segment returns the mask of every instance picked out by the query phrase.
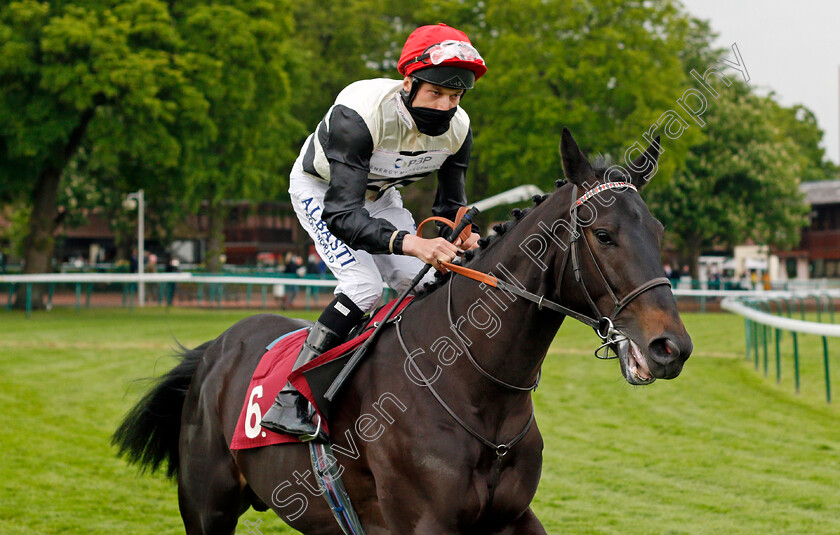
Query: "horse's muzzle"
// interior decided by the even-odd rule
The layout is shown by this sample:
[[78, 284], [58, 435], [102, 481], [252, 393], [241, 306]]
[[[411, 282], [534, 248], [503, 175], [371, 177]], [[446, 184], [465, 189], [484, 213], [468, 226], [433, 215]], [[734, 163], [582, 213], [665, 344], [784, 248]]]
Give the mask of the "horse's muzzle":
[[651, 373], [654, 377], [664, 379], [671, 379], [677, 377], [680, 373], [686, 360], [687, 360], [693, 349], [693, 344], [687, 334], [683, 337], [673, 336], [664, 336], [656, 339], [649, 344], [647, 354], [648, 365]]
[[647, 364], [647, 361], [638, 346], [629, 338], [624, 335], [622, 335], [610, 344], [611, 349], [614, 351], [619, 361], [622, 375], [629, 384], [640, 386], [649, 384], [655, 381], [656, 378], [652, 375]]

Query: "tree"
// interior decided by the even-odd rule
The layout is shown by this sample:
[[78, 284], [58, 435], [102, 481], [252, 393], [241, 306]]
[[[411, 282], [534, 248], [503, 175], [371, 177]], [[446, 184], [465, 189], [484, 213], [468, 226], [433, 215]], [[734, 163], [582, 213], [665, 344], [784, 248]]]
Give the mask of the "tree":
[[[306, 66], [306, 75], [295, 81], [295, 107], [298, 111], [297, 117], [304, 123], [307, 134], [314, 129], [341, 90], [349, 84], [360, 79], [380, 77], [395, 78], [399, 76], [396, 70], [396, 63], [404, 40], [413, 28], [402, 28], [405, 24], [396, 14], [397, 3], [384, 0], [335, 0], [321, 4], [316, 8], [305, 2], [296, 2], [293, 11], [295, 22], [296, 44], [293, 52], [304, 61]], [[415, 0], [401, 4], [422, 4]]]
[[674, 175], [668, 188], [653, 190], [649, 197], [653, 213], [665, 224], [669, 236], [679, 247], [690, 268], [692, 277], [697, 278], [699, 258], [702, 248], [716, 244], [732, 246], [750, 239], [758, 243], [784, 247], [794, 245], [798, 239], [800, 230], [806, 223], [807, 208], [798, 189], [800, 178], [814, 173], [819, 164], [806, 156], [800, 145], [792, 140], [790, 128], [807, 129], [807, 124], [795, 123], [784, 124], [778, 117], [791, 117], [792, 110], [783, 108], [771, 98], [754, 95], [748, 86], [734, 82], [728, 90], [720, 90], [720, 98], [710, 104], [705, 116], [704, 141], [691, 147], [684, 167]]
[[55, 230], [62, 219], [58, 212], [58, 190], [65, 170], [93, 128], [119, 133], [123, 152], [136, 160], [154, 162], [163, 167], [175, 166], [182, 148], [175, 131], [190, 131], [195, 136], [208, 135], [207, 102], [185, 75], [183, 63], [176, 53], [179, 44], [165, 3], [154, 0], [134, 0], [110, 9], [111, 2], [90, 2], [56, 5], [28, 0], [7, 3], [0, 12], [0, 131], [0, 200], [24, 200], [30, 207], [30, 218], [24, 248], [25, 273], [50, 272]]
[[226, 217], [222, 204], [225, 200], [274, 198], [288, 188], [288, 175], [299, 148], [297, 141], [305, 134], [301, 122], [296, 118], [293, 97], [298, 91], [291, 79], [306, 79], [300, 43], [292, 37], [291, 1], [255, 2], [244, 0], [220, 4], [198, 5], [185, 11], [180, 26], [185, 43], [184, 49], [194, 69], [197, 87], [206, 97], [210, 105], [209, 116], [214, 126], [215, 134], [207, 147], [194, 152], [184, 170], [192, 211], [203, 210], [209, 221], [207, 271], [220, 271], [220, 255], [224, 249], [223, 230]]
[[[535, 183], [547, 190], [561, 174], [558, 147], [561, 126], [570, 126], [589, 152], [608, 152], [621, 159], [626, 149], [639, 139], [662, 110], [672, 107], [689, 80], [679, 57], [689, 40], [700, 33], [675, 2], [668, 0], [641, 3], [612, 0], [516, 0], [509, 2], [478, 2], [359, 0], [338, 0], [315, 9], [301, 3], [295, 15], [311, 75], [304, 80], [306, 101], [299, 108], [309, 130], [313, 129], [340, 90], [354, 80], [378, 76], [397, 78], [396, 62], [406, 37], [418, 25], [444, 22], [467, 32], [491, 69], [464, 98], [463, 105], [471, 115], [474, 135], [474, 149], [468, 180], [469, 198], [474, 200], [525, 183]], [[405, 192], [405, 204], [414, 211], [428, 212], [433, 196], [434, 180], [417, 183]], [[665, 176], [674, 170], [686, 150], [686, 143], [669, 149], [659, 168]], [[353, 25], [333, 24], [338, 20], [353, 20]]]
[[195, 209], [199, 197], [215, 208], [223, 198], [241, 198], [286, 173], [295, 153], [288, 140], [301, 135], [289, 103], [289, 77], [292, 30], [289, 1], [168, 3], [158, 0], [132, 0], [117, 4], [99, 1], [53, 4], [22, 0], [0, 8], [0, 146], [0, 202], [23, 201], [31, 207], [24, 257], [26, 273], [50, 272], [55, 230], [62, 219], [58, 206], [58, 193], [71, 163], [110, 196], [111, 204], [119, 203], [122, 194], [143, 187], [152, 192], [149, 213], [164, 232], [189, 208]]
[[802, 170], [800, 181], [803, 182], [834, 179], [838, 178], [838, 166], [826, 158], [825, 149], [819, 145], [823, 139], [824, 133], [819, 127], [815, 116], [812, 111], [802, 105], [794, 105], [790, 107], [776, 106], [775, 120], [787, 137], [798, 146], [797, 155], [800, 159], [799, 164]]
[[[679, 56], [685, 46], [689, 17], [671, 0], [632, 2], [614, 0], [517, 0], [509, 2], [459, 2], [431, 1], [415, 14], [418, 23], [446, 22], [465, 31], [482, 54], [489, 68], [487, 75], [476, 83], [476, 89], [466, 94], [462, 104], [470, 114], [474, 135], [474, 149], [468, 182], [469, 198], [476, 200], [524, 183], [533, 183], [549, 191], [555, 180], [562, 176], [558, 147], [562, 126], [570, 127], [586, 153], [608, 153], [621, 162], [627, 149], [645, 133], [661, 112], [672, 107], [688, 81]], [[674, 171], [686, 148], [682, 145], [670, 148], [660, 164], [660, 173], [665, 176]]]

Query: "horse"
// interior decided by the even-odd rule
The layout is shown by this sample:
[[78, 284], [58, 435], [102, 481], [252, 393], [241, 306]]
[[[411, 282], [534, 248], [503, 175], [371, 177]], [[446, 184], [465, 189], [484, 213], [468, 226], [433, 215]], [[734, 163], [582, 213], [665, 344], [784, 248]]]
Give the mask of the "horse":
[[[534, 415], [531, 396], [550, 345], [567, 315], [591, 324], [619, 359], [622, 376], [633, 385], [677, 377], [693, 347], [664, 274], [659, 251], [664, 228], [651, 214], [639, 194], [656, 167], [658, 141], [627, 168], [590, 162], [564, 127], [560, 145], [564, 176], [553, 193], [536, 197], [533, 208], [517, 210], [463, 265], [505, 281], [511, 293], [450, 272], [424, 291], [387, 327], [331, 407], [329, 429], [337, 466], [365, 532], [370, 535], [445, 534], [521, 535], [547, 533], [530, 507], [540, 479], [543, 443]], [[259, 511], [271, 509], [289, 525], [307, 535], [342, 534], [313, 477], [307, 445], [287, 444], [240, 450], [228, 449], [250, 379], [268, 343], [283, 334], [305, 327], [308, 322], [262, 313], [236, 323], [216, 339], [180, 353], [181, 361], [131, 409], [112, 439], [129, 460], [153, 471], [167, 462], [167, 476], [177, 479], [180, 512], [188, 535], [233, 535], [239, 516], [251, 507]]]

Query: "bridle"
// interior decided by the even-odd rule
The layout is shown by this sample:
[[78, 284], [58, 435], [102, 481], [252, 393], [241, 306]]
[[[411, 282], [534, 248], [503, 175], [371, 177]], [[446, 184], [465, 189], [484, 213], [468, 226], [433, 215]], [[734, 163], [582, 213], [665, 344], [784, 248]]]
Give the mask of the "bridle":
[[[592, 310], [594, 316], [589, 316], [562, 305], [545, 297], [537, 295], [509, 282], [501, 280], [494, 276], [447, 262], [441, 263], [446, 269], [508, 292], [535, 303], [539, 309], [547, 308], [571, 317], [593, 328], [603, 343], [596, 351], [598, 358], [614, 358], [600, 355], [599, 351], [627, 337], [615, 328], [614, 323], [617, 316], [635, 299], [650, 289], [664, 285], [671, 286], [670, 280], [665, 277], [658, 277], [641, 284], [619, 300], [599, 265], [582, 229], [578, 214], [578, 208], [595, 196], [605, 191], [614, 190], [624, 191], [628, 189], [638, 191], [631, 182], [619, 181], [603, 183], [587, 191], [581, 196], [577, 198], [578, 186], [573, 184], [570, 229], [570, 243], [562, 263], [559, 278], [560, 282], [564, 277], [570, 257], [575, 278]], [[609, 315], [602, 314], [592, 297], [581, 274], [581, 257], [579, 241], [581, 236], [598, 274], [614, 305]]]
[[[619, 313], [635, 299], [648, 290], [663, 285], [671, 286], [670, 280], [665, 277], [654, 278], [638, 286], [622, 298], [618, 299], [602, 270], [582, 229], [578, 215], [578, 208], [597, 194], [610, 190], [617, 190], [622, 191], [628, 189], [638, 192], [637, 188], [630, 182], [622, 181], [602, 183], [584, 193], [581, 197], [577, 197], [578, 186], [573, 184], [572, 197], [574, 201], [570, 209], [571, 216], [570, 251], [564, 258], [560, 276], [560, 281], [565, 274], [566, 267], [569, 257], [571, 257], [575, 280], [579, 285], [584, 296], [598, 320], [593, 326], [593, 318], [587, 318], [586, 323], [593, 327], [603, 343], [595, 352], [597, 358], [615, 358], [615, 356], [602, 356], [599, 352], [627, 337], [614, 328], [614, 322]], [[595, 268], [614, 305], [612, 311], [609, 316], [603, 315], [589, 293], [585, 281], [581, 275], [580, 248], [578, 243], [581, 236]]]

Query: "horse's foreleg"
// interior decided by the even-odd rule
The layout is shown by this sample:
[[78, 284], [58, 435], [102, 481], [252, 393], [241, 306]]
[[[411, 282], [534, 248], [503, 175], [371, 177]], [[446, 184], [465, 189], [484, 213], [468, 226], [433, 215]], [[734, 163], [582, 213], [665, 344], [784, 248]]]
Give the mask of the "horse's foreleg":
[[538, 519], [531, 509], [529, 508], [514, 524], [503, 529], [495, 533], [495, 535], [546, 535], [547, 533]]

